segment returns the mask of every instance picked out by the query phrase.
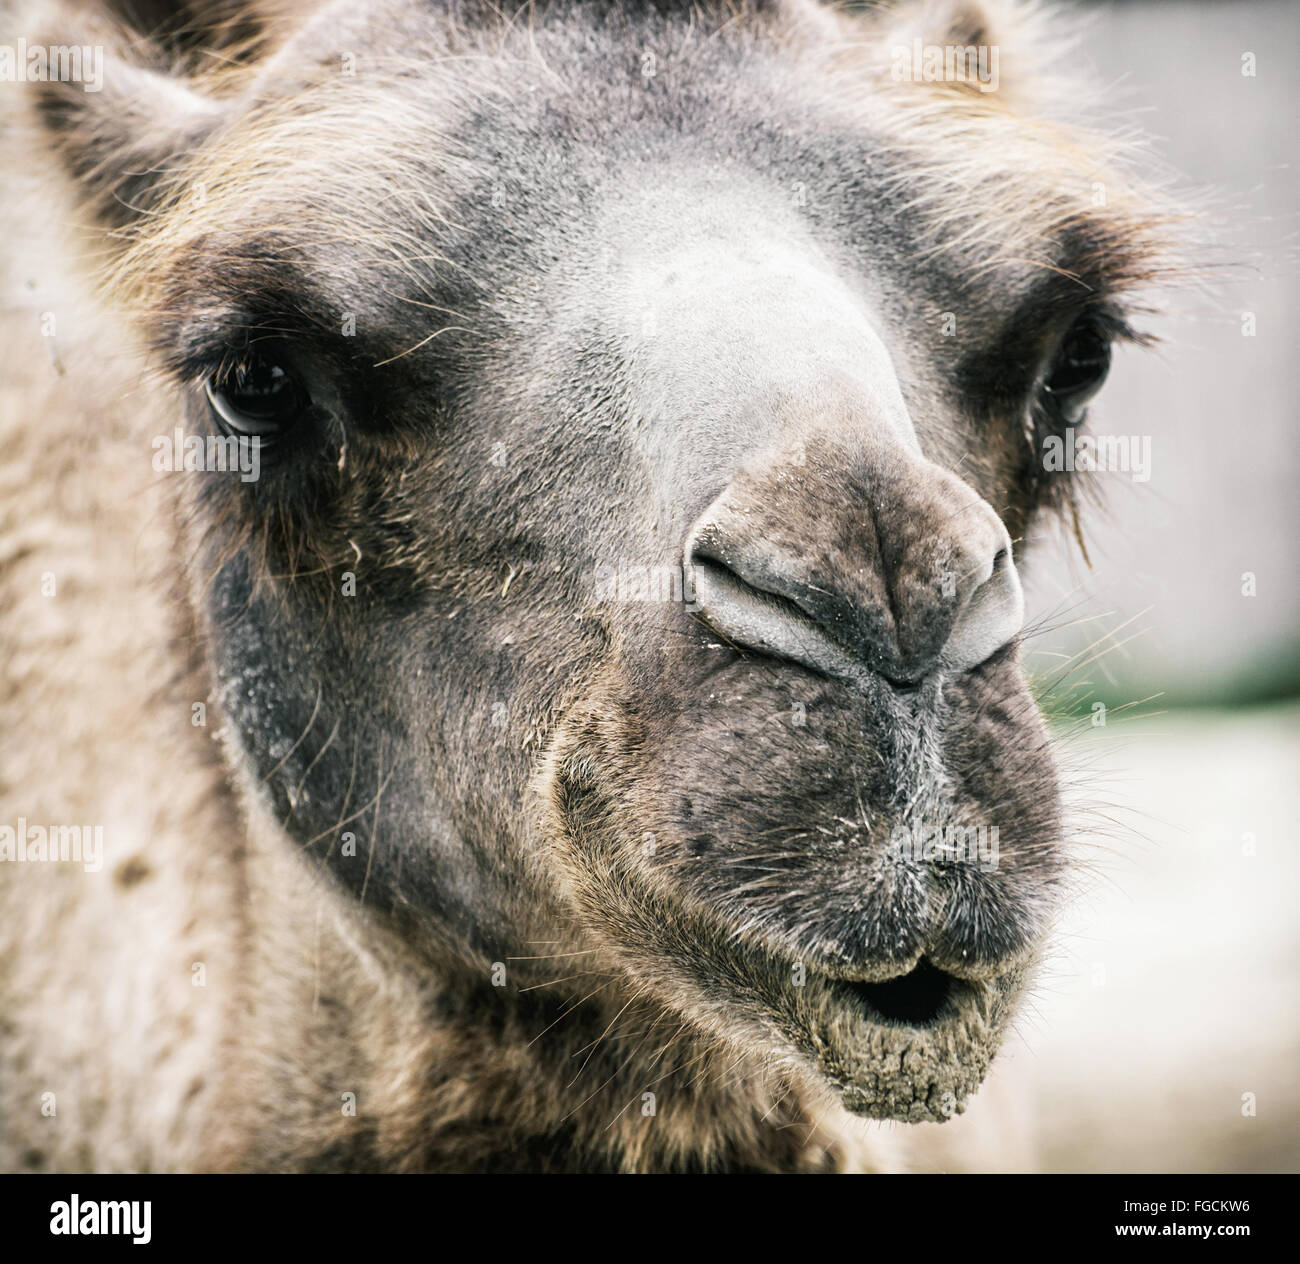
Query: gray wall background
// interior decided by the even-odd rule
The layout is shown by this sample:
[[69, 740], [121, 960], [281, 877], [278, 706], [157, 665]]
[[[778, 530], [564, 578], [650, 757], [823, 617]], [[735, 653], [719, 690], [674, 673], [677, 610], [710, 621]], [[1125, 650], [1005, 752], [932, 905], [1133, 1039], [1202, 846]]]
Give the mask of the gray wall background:
[[[1209, 209], [1205, 231], [1217, 257], [1241, 262], [1235, 280], [1203, 295], [1172, 296], [1180, 306], [1147, 326], [1167, 340], [1159, 352], [1121, 352], [1090, 424], [1100, 432], [1152, 435], [1152, 480], [1100, 474], [1109, 512], [1088, 524], [1094, 571], [1089, 575], [1073, 544], [1057, 541], [1034, 559], [1032, 614], [1094, 620], [1032, 640], [1032, 664], [1047, 671], [1110, 630], [1124, 646], [1080, 670], [1079, 705], [1135, 703], [1097, 728], [1086, 717], [1060, 726], [1064, 782], [1084, 867], [1023, 1021], [997, 1073], [1016, 1086], [1034, 1085], [1023, 1166], [1044, 1170], [1300, 1171], [1300, 923], [1295, 906], [1300, 884], [1300, 653], [1297, 648], [1300, 517], [1296, 492], [1300, 375], [1296, 304], [1297, 178], [1294, 155], [1300, 100], [1293, 60], [1300, 41], [1300, 3], [1207, 3], [1095, 4], [1083, 54], [1155, 137], [1154, 150]], [[1002, 1124], [998, 1098], [980, 1093], [964, 1136]], [[1257, 575], [1257, 597], [1240, 595], [1245, 570]], [[1256, 336], [1242, 337], [1241, 313], [1255, 313]], [[1256, 54], [1256, 77], [1240, 73], [1245, 52]], [[960, 1120], [948, 1145], [964, 1139]]]
[[[1099, 433], [1152, 435], [1152, 478], [1138, 485], [1123, 473], [1097, 474], [1106, 508], [1086, 523], [1092, 573], [1064, 534], [1034, 556], [1029, 569], [1030, 619], [1089, 621], [1031, 641], [1031, 666], [1045, 672], [1101, 635], [1126, 643], [1079, 674], [1108, 705], [1163, 694], [1160, 704], [1249, 701], [1300, 693], [1299, 505], [1296, 490], [1300, 383], [1296, 251], [1300, 180], [1294, 160], [1300, 99], [1294, 56], [1300, 47], [1300, 5], [1291, 0], [1244, 3], [1159, 2], [1088, 5], [1084, 57], [1153, 138], [1152, 150], [1205, 212], [1204, 235], [1215, 258], [1239, 264], [1208, 292], [1171, 294], [1172, 311], [1143, 325], [1166, 340], [1157, 350], [1121, 349], [1089, 424]], [[1242, 572], [1257, 575], [1257, 597], [1241, 596]], [[1242, 76], [1242, 54], [1255, 53], [1255, 77]], [[1255, 313], [1255, 336], [1241, 334], [1244, 312]]]

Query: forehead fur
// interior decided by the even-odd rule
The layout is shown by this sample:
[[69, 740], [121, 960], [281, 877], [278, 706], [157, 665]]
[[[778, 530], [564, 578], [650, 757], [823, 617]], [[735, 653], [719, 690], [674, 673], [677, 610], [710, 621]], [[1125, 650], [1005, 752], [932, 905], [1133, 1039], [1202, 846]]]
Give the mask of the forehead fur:
[[[552, 198], [576, 193], [585, 162], [594, 173], [624, 157], [626, 135], [662, 135], [668, 153], [702, 137], [713, 152], [763, 165], [761, 129], [834, 136], [847, 164], [857, 144], [869, 176], [843, 194], [888, 202], [914, 267], [935, 264], [973, 283], [987, 272], [1024, 284], [1041, 272], [1107, 299], [1137, 290], [1174, 269], [1166, 243], [1171, 218], [1127, 170], [1128, 141], [1086, 132], [1061, 117], [1084, 112], [1079, 87], [1043, 52], [1037, 11], [1022, 5], [916, 6], [852, 15], [801, 3], [672, 4], [636, 3], [597, 7], [579, 3], [418, 5], [391, 0], [361, 17], [338, 5], [306, 22], [284, 15], [268, 22], [256, 52], [182, 85], [165, 78], [169, 109], [148, 125], [137, 111], [131, 154], [157, 153], [146, 184], [133, 190], [146, 214], [118, 227], [128, 249], [115, 257], [111, 288], [155, 316], [181, 302], [217, 310], [242, 288], [263, 289], [277, 261], [304, 260], [318, 284], [347, 291], [367, 269], [376, 285], [422, 290], [466, 265], [440, 255], [439, 244], [455, 227], [456, 206], [530, 170], [546, 172]], [[900, 81], [892, 71], [894, 51], [916, 39], [994, 43], [1001, 59], [999, 90], [984, 94], [969, 84]], [[151, 85], [122, 67], [122, 93], [144, 93]], [[188, 112], [176, 110], [178, 90], [189, 98]]]

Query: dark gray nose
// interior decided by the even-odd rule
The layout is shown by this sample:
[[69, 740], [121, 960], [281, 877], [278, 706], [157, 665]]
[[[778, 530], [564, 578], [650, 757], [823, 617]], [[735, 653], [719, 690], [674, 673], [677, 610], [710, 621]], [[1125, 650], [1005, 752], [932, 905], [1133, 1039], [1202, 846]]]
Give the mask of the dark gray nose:
[[994, 510], [957, 476], [891, 444], [853, 463], [826, 446], [799, 463], [780, 461], [743, 473], [711, 504], [689, 534], [686, 548], [701, 614], [716, 631], [733, 644], [789, 659], [831, 675], [853, 678], [867, 671], [908, 686], [937, 671], [960, 672], [976, 667], [1017, 635], [1023, 623], [1023, 598], [1007, 531]]

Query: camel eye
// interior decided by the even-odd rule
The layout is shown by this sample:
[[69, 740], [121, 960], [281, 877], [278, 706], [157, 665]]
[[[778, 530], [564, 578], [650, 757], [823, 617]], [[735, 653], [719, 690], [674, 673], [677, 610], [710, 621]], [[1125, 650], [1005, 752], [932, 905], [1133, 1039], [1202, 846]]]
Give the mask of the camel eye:
[[212, 377], [204, 384], [210, 410], [215, 422], [224, 433], [240, 437], [257, 437], [266, 442], [280, 436], [294, 425], [309, 404], [309, 397], [297, 378], [279, 364], [259, 356], [245, 359], [233, 368]]
[[1065, 338], [1046, 382], [1046, 389], [1057, 404], [1063, 421], [1069, 425], [1077, 425], [1082, 419], [1087, 405], [1100, 389], [1107, 376], [1111, 356], [1110, 339], [1101, 324], [1093, 317], [1086, 316], [1077, 320]]

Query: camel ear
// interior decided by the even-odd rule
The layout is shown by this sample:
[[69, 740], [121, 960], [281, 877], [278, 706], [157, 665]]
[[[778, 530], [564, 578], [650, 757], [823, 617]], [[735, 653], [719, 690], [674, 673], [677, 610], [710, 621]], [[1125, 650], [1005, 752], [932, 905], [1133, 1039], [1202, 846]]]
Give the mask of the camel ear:
[[95, 50], [103, 59], [98, 81], [32, 83], [37, 120], [84, 200], [103, 226], [125, 228], [154, 208], [170, 189], [186, 157], [223, 123], [229, 105], [201, 95], [182, 78], [133, 64], [103, 49]]

